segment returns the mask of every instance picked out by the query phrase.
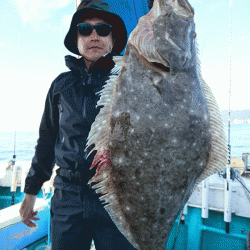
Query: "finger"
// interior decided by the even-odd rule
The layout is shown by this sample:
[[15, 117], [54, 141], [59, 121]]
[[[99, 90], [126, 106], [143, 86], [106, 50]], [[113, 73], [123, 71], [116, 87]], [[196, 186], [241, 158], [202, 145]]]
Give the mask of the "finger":
[[28, 227], [33, 228], [33, 227], [37, 227], [37, 224], [33, 223], [34, 222], [29, 222]]
[[25, 215], [21, 216], [22, 221], [21, 219], [21, 221], [26, 225], [28, 225], [26, 223], [30, 224], [28, 222], [31, 220], [36, 220], [34, 221], [40, 220], [40, 218], [32, 216], [30, 213], [29, 215]]
[[30, 227], [30, 228], [38, 226], [36, 224], [29, 220], [22, 220], [22, 221], [26, 226]]
[[38, 225], [36, 224], [32, 221], [31, 220], [27, 220], [25, 224], [29, 227], [32, 227], [30, 228], [35, 227]]
[[38, 212], [37, 211], [35, 212], [32, 211], [29, 215], [29, 219], [36, 220], [40, 219], [39, 218], [34, 216], [37, 215]]
[[32, 220], [36, 220], [36, 221], [41, 219], [38, 217], [30, 216], [32, 217], [28, 217]]
[[40, 220], [40, 218], [38, 217], [32, 216], [34, 215], [28, 214], [30, 215], [26, 218], [24, 219], [31, 220]]

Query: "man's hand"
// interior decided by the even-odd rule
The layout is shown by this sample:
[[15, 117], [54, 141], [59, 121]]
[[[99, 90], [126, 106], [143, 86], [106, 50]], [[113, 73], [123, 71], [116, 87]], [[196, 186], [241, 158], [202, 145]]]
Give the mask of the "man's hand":
[[36, 227], [36, 224], [31, 221], [32, 220], [40, 220], [40, 218], [33, 216], [37, 215], [37, 211], [34, 212], [33, 210], [35, 203], [36, 199], [36, 195], [26, 194], [22, 202], [19, 212], [22, 220], [21, 220], [26, 226], [31, 227]]

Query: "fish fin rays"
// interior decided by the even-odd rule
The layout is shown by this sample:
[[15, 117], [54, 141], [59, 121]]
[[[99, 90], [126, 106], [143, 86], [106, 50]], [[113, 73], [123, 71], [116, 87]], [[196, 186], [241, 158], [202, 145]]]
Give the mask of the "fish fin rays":
[[93, 185], [92, 189], [96, 189], [96, 193], [102, 194], [102, 196], [98, 199], [104, 203], [102, 204], [106, 204], [104, 207], [117, 227], [120, 231], [129, 241], [132, 245], [136, 246], [136, 243], [132, 236], [131, 229], [130, 231], [129, 225], [126, 221], [126, 219], [122, 212], [121, 207], [119, 203], [119, 199], [115, 191], [114, 185], [112, 181], [111, 174], [112, 169], [110, 165], [106, 168], [102, 168], [101, 172], [90, 180], [89, 183], [93, 182], [97, 182], [97, 184]]
[[118, 56], [117, 57], [113, 57], [113, 59], [116, 64], [111, 71], [111, 75], [107, 81], [103, 89], [99, 92], [100, 96], [100, 100], [98, 101], [97, 106], [103, 106], [100, 111], [91, 127], [87, 142], [87, 149], [90, 145], [94, 144], [97, 152], [93, 161], [91, 168], [98, 163], [96, 174], [92, 177], [88, 184], [95, 182], [97, 183], [92, 188], [96, 189], [96, 193], [103, 194], [99, 199], [108, 204], [104, 206], [112, 219], [117, 227], [123, 235], [125, 235], [132, 245], [136, 246], [136, 242], [133, 238], [129, 228], [129, 224], [127, 223], [125, 218], [120, 208], [121, 206], [118, 202], [119, 200], [115, 192], [114, 184], [111, 179], [111, 163], [108, 158], [107, 150], [109, 146], [110, 130], [110, 126], [106, 126], [110, 123], [112, 111], [112, 106], [114, 99], [116, 91], [116, 87], [119, 76], [120, 70], [123, 65], [123, 61], [122, 57]]
[[195, 187], [202, 181], [208, 177], [226, 168], [226, 163], [228, 158], [227, 141], [221, 117], [221, 113], [219, 107], [213, 94], [211, 89], [204, 80], [201, 75], [200, 64], [199, 60], [197, 57], [198, 64], [197, 71], [205, 97], [207, 101], [207, 105], [208, 107], [211, 130], [211, 148], [209, 157], [207, 165], [205, 169], [195, 183]]
[[106, 125], [110, 123], [111, 115], [112, 105], [114, 98], [116, 81], [118, 76], [117, 75], [120, 71], [120, 67], [115, 65], [113, 69], [113, 73], [106, 82], [106, 84], [102, 90], [98, 92], [100, 95], [100, 99], [97, 104], [97, 108], [99, 106], [103, 106], [100, 111], [91, 127], [90, 133], [89, 133], [87, 141], [87, 145], [86, 148], [87, 148], [91, 145], [95, 144], [95, 149], [98, 153], [103, 152], [103, 150], [108, 148], [108, 140], [110, 133], [110, 126]]
[[123, 65], [123, 57], [119, 56], [115, 56], [114, 55], [113, 60], [118, 67], [122, 67]]

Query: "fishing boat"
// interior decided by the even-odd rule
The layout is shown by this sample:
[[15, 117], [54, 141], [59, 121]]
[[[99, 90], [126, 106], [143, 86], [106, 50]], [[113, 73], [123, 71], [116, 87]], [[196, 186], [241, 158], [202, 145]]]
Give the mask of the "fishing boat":
[[[37, 223], [37, 227], [33, 228], [29, 228], [21, 222], [21, 218], [19, 212], [20, 206], [25, 194], [23, 193], [25, 180], [29, 170], [31, 162], [24, 162], [20, 165], [12, 161], [10, 164], [0, 164], [1, 173], [0, 174], [0, 240], [0, 249], [46, 249], [48, 243], [47, 241], [49, 233], [50, 205], [50, 199], [52, 195], [52, 188], [51, 181], [45, 182], [37, 197], [37, 198], [34, 210], [38, 211], [40, 219]], [[55, 172], [51, 179], [51, 180], [55, 177]]]
[[[231, 166], [230, 181], [226, 180], [226, 171], [211, 176], [199, 184], [186, 204], [182, 213], [176, 221], [169, 238], [166, 249], [225, 249], [250, 249], [250, 179], [250, 173], [249, 154], [244, 153], [242, 159], [236, 158], [232, 159]], [[0, 202], [1, 206], [0, 215], [0, 249], [26, 249], [33, 250], [50, 249], [50, 200], [53, 193], [53, 181], [56, 174], [55, 169], [50, 180], [45, 183], [38, 195], [34, 210], [38, 212], [39, 221], [36, 228], [29, 228], [22, 223], [19, 213], [21, 202], [24, 196], [24, 182], [30, 166], [30, 162], [25, 163], [23, 162], [22, 166], [16, 164], [12, 166], [1, 164], [1, 170], [5, 172], [0, 174]]]
[[[241, 250], [245, 249], [250, 250], [250, 157], [248, 153], [243, 153], [241, 159], [237, 158], [231, 160], [231, 164], [229, 167], [225, 166], [225, 171], [211, 176], [198, 185], [179, 216], [174, 225], [165, 248], [167, 250], [180, 250], [184, 249], [195, 250], [205, 249], [214, 250], [234, 249]], [[38, 212], [39, 221], [36, 221], [37, 227], [33, 228], [29, 228], [21, 222], [19, 212], [20, 206], [24, 196], [24, 182], [31, 163], [30, 161], [19, 163], [14, 160], [8, 163], [0, 165], [0, 250], [19, 250], [23, 249], [34, 250], [50, 249], [50, 201], [53, 194], [53, 181], [56, 174], [56, 169], [54, 168], [51, 179], [45, 183], [37, 196], [37, 198], [34, 210]], [[126, 4], [112, 10], [122, 17], [126, 25], [129, 34], [133, 29], [137, 23], [139, 18], [148, 12], [147, 0], [126, 0]], [[117, 0], [107, 0], [110, 6], [117, 6]]]

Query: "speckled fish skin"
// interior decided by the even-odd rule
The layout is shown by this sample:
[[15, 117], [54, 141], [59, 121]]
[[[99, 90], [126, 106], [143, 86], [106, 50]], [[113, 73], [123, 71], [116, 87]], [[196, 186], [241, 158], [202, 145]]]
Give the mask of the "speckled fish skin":
[[[94, 187], [98, 193], [104, 194], [101, 198], [107, 204], [105, 208], [118, 228], [131, 243], [136, 248], [141, 250], [164, 249], [174, 222], [190, 196], [192, 191], [199, 181], [209, 175], [225, 167], [227, 158], [225, 137], [219, 121], [214, 121], [218, 126], [217, 130], [212, 135], [215, 127], [208, 104], [216, 102], [204, 91], [204, 85], [199, 74], [195, 38], [194, 12], [187, 0], [155, 0], [151, 11], [145, 16], [141, 18], [137, 26], [130, 36], [121, 66], [121, 71], [117, 78], [112, 78], [102, 92], [99, 105], [104, 105], [92, 126], [89, 138], [88, 145], [94, 144], [97, 151], [92, 167], [99, 162], [96, 175], [89, 181], [97, 183]], [[215, 147], [213, 141], [218, 142], [223, 150], [220, 162], [212, 171], [211, 154], [211, 148]]]

